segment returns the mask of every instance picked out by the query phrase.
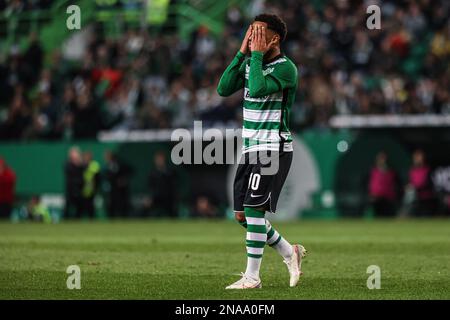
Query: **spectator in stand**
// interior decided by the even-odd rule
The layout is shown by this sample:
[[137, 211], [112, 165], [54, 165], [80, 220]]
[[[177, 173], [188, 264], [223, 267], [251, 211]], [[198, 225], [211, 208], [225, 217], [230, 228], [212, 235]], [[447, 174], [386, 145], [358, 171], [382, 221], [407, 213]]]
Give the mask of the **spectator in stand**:
[[156, 216], [161, 216], [178, 217], [177, 207], [178, 202], [177, 195], [177, 183], [176, 174], [174, 170], [168, 166], [166, 155], [162, 150], [155, 153], [154, 160], [154, 168], [151, 172], [149, 178], [149, 185], [151, 197], [151, 203], [150, 214]]
[[49, 9], [53, 1], [51, 0], [0, 0], [0, 10], [5, 10], [7, 15], [13, 13], [19, 13], [25, 11], [30, 10]]
[[398, 198], [398, 183], [397, 176], [394, 170], [389, 167], [388, 162], [388, 157], [386, 152], [382, 151], [376, 155], [375, 165], [371, 170], [369, 180], [369, 195], [370, 201], [376, 216], [378, 217], [383, 216], [393, 216], [396, 214]]
[[31, 32], [29, 39], [29, 45], [24, 55], [24, 59], [29, 76], [27, 80], [30, 85], [34, 84], [37, 81], [42, 69], [44, 54], [37, 33]]
[[438, 194], [440, 199], [440, 208], [439, 213], [444, 216], [450, 216], [450, 166], [443, 166], [445, 167], [440, 167], [435, 170], [432, 176], [433, 183], [434, 187]]
[[218, 210], [211, 199], [208, 196], [204, 195], [200, 195], [195, 199], [195, 203], [193, 209], [191, 213], [191, 217], [202, 218], [214, 218], [218, 217]]
[[113, 217], [126, 216], [130, 214], [131, 205], [130, 204], [130, 181], [132, 173], [130, 166], [123, 161], [119, 160], [116, 154], [111, 151], [107, 151], [105, 154], [105, 167], [103, 173], [105, 179], [106, 191], [106, 199], [108, 214], [109, 217]]
[[413, 191], [414, 197], [412, 208], [412, 214], [415, 216], [426, 216], [435, 215], [437, 210], [437, 204], [431, 177], [431, 169], [426, 162], [425, 158], [425, 154], [423, 150], [416, 150], [413, 154], [412, 159], [413, 165], [409, 172], [409, 182], [406, 187], [407, 191]]
[[77, 95], [75, 108], [72, 113], [73, 119], [72, 124], [73, 130], [73, 134], [75, 139], [91, 139], [96, 138], [97, 134], [102, 127], [102, 121], [100, 112], [98, 104], [94, 103], [93, 98], [90, 93], [90, 87], [83, 87]]
[[86, 214], [90, 218], [95, 218], [95, 198], [100, 188], [100, 164], [94, 160], [91, 152], [88, 151], [83, 153], [83, 186], [82, 190], [83, 206], [83, 213]]
[[16, 177], [14, 172], [6, 163], [1, 157], [0, 159], [0, 219], [5, 218], [9, 218], [12, 211], [14, 200], [15, 195], [15, 191]]
[[27, 130], [29, 130], [32, 124], [32, 118], [31, 109], [28, 104], [24, 96], [17, 94], [13, 99], [11, 103], [10, 108], [4, 123], [0, 125], [0, 138], [6, 140], [19, 140], [25, 137]]
[[80, 218], [82, 214], [83, 206], [82, 190], [83, 186], [83, 174], [84, 170], [80, 148], [76, 147], [72, 147], [68, 153], [68, 159], [65, 165], [64, 171], [65, 175], [65, 207], [64, 214], [66, 218], [71, 218], [73, 217]]

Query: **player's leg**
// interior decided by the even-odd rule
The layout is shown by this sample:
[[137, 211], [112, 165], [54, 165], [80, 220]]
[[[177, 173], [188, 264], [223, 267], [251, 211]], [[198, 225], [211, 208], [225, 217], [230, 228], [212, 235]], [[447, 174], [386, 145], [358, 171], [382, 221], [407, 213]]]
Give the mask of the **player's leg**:
[[260, 208], [256, 209], [251, 207], [245, 207], [244, 211], [247, 223], [246, 243], [247, 257], [247, 267], [245, 273], [246, 276], [256, 280], [260, 280], [259, 273], [263, 254], [267, 239], [265, 212], [264, 208]]
[[[302, 245], [298, 244], [292, 245], [274, 229], [269, 221], [265, 219], [267, 236], [266, 244], [275, 249], [283, 258], [284, 263], [286, 264], [290, 275], [290, 286], [292, 287], [296, 286], [302, 273], [301, 268], [301, 263], [306, 253], [306, 251]], [[246, 274], [250, 275], [258, 273], [259, 278], [259, 271], [261, 260], [258, 260], [248, 257], [248, 260]], [[243, 226], [248, 229], [247, 226], [247, 219], [245, 218], [245, 214], [241, 214], [241, 212], [236, 212], [235, 216], [237, 221]]]
[[[242, 279], [227, 288], [251, 288], [260, 287], [260, 281], [259, 272], [263, 254], [267, 239], [265, 212], [270, 201], [270, 189], [273, 176], [266, 175], [262, 175], [261, 170], [262, 165], [258, 154], [245, 154], [245, 164], [240, 164], [237, 171], [234, 186], [234, 206], [235, 212], [240, 212], [237, 216], [243, 226], [247, 228], [246, 239], [247, 261], [247, 267]], [[242, 210], [245, 214], [242, 218]]]
[[[279, 161], [277, 173], [270, 175], [263, 175], [261, 171], [261, 163], [243, 165], [239, 165], [236, 175], [234, 185], [234, 205], [235, 217], [242, 226], [247, 228], [247, 268], [241, 280], [227, 287], [229, 289], [239, 289], [260, 287], [259, 273], [264, 247], [263, 240], [272, 246], [282, 255], [290, 273], [290, 285], [294, 286], [297, 284], [300, 274], [301, 259], [304, 255], [305, 251], [303, 247], [299, 245], [292, 245], [280, 235], [270, 224], [266, 224], [265, 215], [265, 211], [275, 212], [278, 197], [287, 175], [292, 159], [291, 153], [286, 156], [275, 155], [276, 161]], [[266, 234], [261, 234], [261, 230], [265, 230]]]
[[243, 227], [246, 229], [247, 229], [247, 222], [245, 217], [245, 213], [242, 209], [242, 211], [236, 211], [234, 212], [235, 216], [235, 220]]
[[[266, 222], [267, 239], [266, 244], [276, 250], [285, 260], [290, 259], [294, 250], [292, 246], [286, 239], [281, 236], [278, 232], [271, 224], [267, 219]], [[235, 218], [238, 223], [247, 230], [247, 222], [244, 211], [235, 211]]]
[[[242, 227], [247, 228], [247, 223], [244, 211], [244, 202], [248, 191], [253, 192], [257, 195], [265, 195], [261, 198], [252, 198], [252, 193], [247, 201], [251, 205], [261, 201], [262, 207], [270, 210], [270, 206], [276, 208], [278, 197], [287, 176], [292, 160], [292, 153], [282, 153], [281, 156], [278, 152], [268, 153], [258, 153], [256, 160], [254, 155], [245, 157], [245, 164], [238, 167], [234, 183], [234, 202], [235, 218]], [[286, 260], [290, 259], [294, 250], [290, 243], [279, 234], [271, 225], [267, 220], [267, 244], [273, 248]], [[261, 167], [268, 167], [272, 165], [278, 169], [271, 175], [261, 175]], [[265, 164], [261, 164], [261, 159]]]
[[292, 287], [296, 286], [302, 273], [301, 268], [302, 259], [306, 256], [306, 250], [302, 245], [298, 244], [291, 244], [283, 237], [272, 227], [270, 222], [266, 219], [268, 233], [268, 237], [267, 244], [275, 249], [283, 258], [283, 262], [287, 265], [288, 271], [290, 275], [290, 286]]
[[291, 258], [294, 251], [293, 246], [272, 227], [271, 223], [267, 220], [266, 219], [267, 239], [267, 245], [268, 245], [273, 248], [286, 260], [290, 259]]
[[[261, 288], [261, 283], [259, 276], [259, 267], [261, 259], [256, 258], [259, 254], [262, 258], [262, 253], [267, 237], [265, 229], [264, 211], [260, 212], [251, 212], [252, 210], [244, 207], [244, 202], [248, 186], [248, 179], [252, 169], [247, 162], [239, 164], [235, 177], [234, 184], [233, 204], [236, 217], [241, 225], [245, 227], [251, 235], [246, 236], [246, 245], [248, 253], [248, 261], [250, 258], [250, 263], [247, 263], [247, 268], [246, 273], [242, 273], [242, 278], [234, 283], [226, 287], [226, 289], [240, 289]], [[248, 223], [246, 217], [246, 212], [248, 215]], [[264, 234], [260, 234], [262, 230]]]
[[257, 209], [245, 206], [244, 211], [246, 227], [247, 231], [246, 236], [247, 264], [245, 273], [242, 273], [242, 278], [234, 283], [226, 287], [226, 289], [242, 289], [261, 288], [261, 282], [259, 274], [263, 253], [267, 238], [265, 218], [264, 219], [265, 210], [259, 208]]
[[[296, 286], [302, 273], [301, 269], [302, 259], [306, 254], [305, 248], [299, 244], [294, 244], [292, 245], [274, 229], [270, 226], [270, 222], [267, 227], [268, 233], [268, 244], [274, 248], [283, 258], [284, 263], [286, 264], [290, 275], [290, 286], [292, 287]], [[292, 152], [281, 152], [276, 157], [272, 157], [274, 161], [278, 161], [278, 169], [271, 186], [271, 196], [269, 209], [273, 213], [275, 213], [278, 200], [290, 168], [292, 160]]]

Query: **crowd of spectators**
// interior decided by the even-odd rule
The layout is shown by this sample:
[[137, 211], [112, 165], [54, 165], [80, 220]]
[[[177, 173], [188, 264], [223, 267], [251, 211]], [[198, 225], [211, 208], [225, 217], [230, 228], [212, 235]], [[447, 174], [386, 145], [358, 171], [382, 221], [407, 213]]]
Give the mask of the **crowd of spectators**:
[[[91, 152], [81, 150], [75, 146], [69, 149], [67, 160], [64, 167], [65, 183], [65, 197], [64, 218], [95, 218], [103, 208], [108, 218], [127, 217], [164, 217], [177, 218], [183, 210], [191, 217], [213, 218], [221, 215], [213, 195], [195, 192], [187, 197], [180, 194], [179, 179], [178, 173], [170, 163], [166, 153], [160, 149], [153, 154], [153, 166], [148, 173], [145, 193], [133, 197], [131, 191], [131, 184], [134, 177], [134, 168], [124, 160], [119, 158], [118, 154], [109, 150], [105, 152], [103, 166], [93, 158]], [[0, 159], [0, 179], [1, 175], [1, 157]], [[30, 203], [36, 202], [36, 199], [31, 199]]]
[[439, 167], [434, 169], [428, 164], [425, 152], [419, 149], [413, 152], [411, 162], [412, 164], [408, 171], [407, 180], [402, 182], [398, 172], [389, 164], [388, 155], [384, 150], [377, 154], [374, 165], [369, 172], [368, 192], [369, 198], [369, 204], [373, 210], [374, 215], [378, 217], [383, 216], [431, 216], [440, 215], [445, 216], [450, 214], [450, 188], [449, 184], [450, 180], [450, 166]]
[[[191, 127], [194, 120], [203, 120], [204, 126], [225, 126], [239, 127], [241, 122], [241, 93], [223, 99], [216, 92], [216, 86], [223, 71], [239, 48], [244, 33], [253, 16], [261, 12], [276, 12], [286, 21], [289, 33], [282, 49], [298, 66], [300, 79], [296, 103], [293, 107], [291, 125], [296, 130], [306, 127], [327, 127], [330, 116], [337, 114], [450, 114], [450, 2], [442, 0], [386, 1], [379, 3], [382, 10], [381, 30], [370, 30], [366, 28], [367, 6], [373, 2], [339, 0], [331, 1], [282, 0], [276, 1], [253, 0], [245, 8], [229, 6], [223, 31], [218, 38], [205, 26], [198, 28], [187, 41], [180, 39], [176, 33], [163, 32], [153, 33], [146, 29], [129, 29], [118, 38], [112, 39], [104, 36], [100, 25], [91, 34], [87, 48], [79, 63], [68, 62], [59, 51], [50, 53], [49, 63], [44, 64], [44, 54], [38, 35], [31, 34], [28, 48], [24, 52], [13, 46], [0, 64], [0, 116], [0, 139], [73, 139], [94, 138], [100, 130], [122, 130]], [[6, 1], [9, 7], [16, 1]], [[41, 2], [27, 1], [28, 5]]]
[[0, 10], [5, 13], [6, 17], [10, 14], [19, 13], [26, 11], [35, 10], [47, 9], [51, 7], [53, 0], [0, 0]]

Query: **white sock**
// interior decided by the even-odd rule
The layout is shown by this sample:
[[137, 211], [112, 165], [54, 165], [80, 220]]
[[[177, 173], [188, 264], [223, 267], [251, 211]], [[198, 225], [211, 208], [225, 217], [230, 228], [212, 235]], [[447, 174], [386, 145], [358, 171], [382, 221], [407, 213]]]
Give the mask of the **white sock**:
[[275, 245], [272, 247], [286, 260], [290, 259], [293, 253], [293, 248], [291, 244], [282, 237], [281, 237], [280, 241]]
[[247, 267], [245, 272], [245, 276], [246, 275], [256, 280], [257, 279], [259, 279], [259, 272], [261, 264], [262, 259], [261, 258], [257, 258], [247, 257]]
[[273, 228], [268, 220], [266, 220], [266, 226], [268, 234], [267, 244], [275, 249], [285, 260], [289, 259], [292, 255], [293, 253], [293, 248], [291, 244], [286, 240]]

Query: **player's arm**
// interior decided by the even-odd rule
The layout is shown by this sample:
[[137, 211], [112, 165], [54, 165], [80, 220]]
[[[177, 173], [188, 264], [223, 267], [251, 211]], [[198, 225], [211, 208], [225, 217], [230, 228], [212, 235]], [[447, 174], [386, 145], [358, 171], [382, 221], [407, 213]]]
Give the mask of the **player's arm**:
[[233, 59], [229, 66], [225, 70], [220, 79], [217, 89], [218, 94], [225, 97], [230, 95], [239, 90], [243, 88], [244, 84], [245, 55], [239, 51]]
[[271, 73], [264, 76], [262, 69], [263, 52], [253, 51], [250, 63], [249, 82], [249, 91], [250, 97], [256, 98], [265, 96], [284, 90], [282, 89], [291, 88], [295, 86], [297, 74], [295, 69], [292, 65], [285, 63], [274, 66], [275, 70]]
[[247, 31], [239, 51], [224, 72], [219, 82], [217, 90], [218, 94], [222, 96], [228, 96], [241, 89], [244, 87], [245, 60], [245, 56], [248, 50], [248, 42], [252, 32], [252, 26], [250, 26]]
[[257, 28], [254, 33], [251, 45], [251, 54], [249, 78], [249, 91], [250, 97], [256, 98], [272, 94], [280, 91], [286, 88], [290, 88], [294, 87], [296, 83], [297, 73], [295, 67], [288, 63], [285, 63], [274, 65], [274, 71], [273, 71], [265, 76], [262, 69], [264, 53], [272, 47], [272, 43], [266, 44], [265, 32], [264, 28]]

